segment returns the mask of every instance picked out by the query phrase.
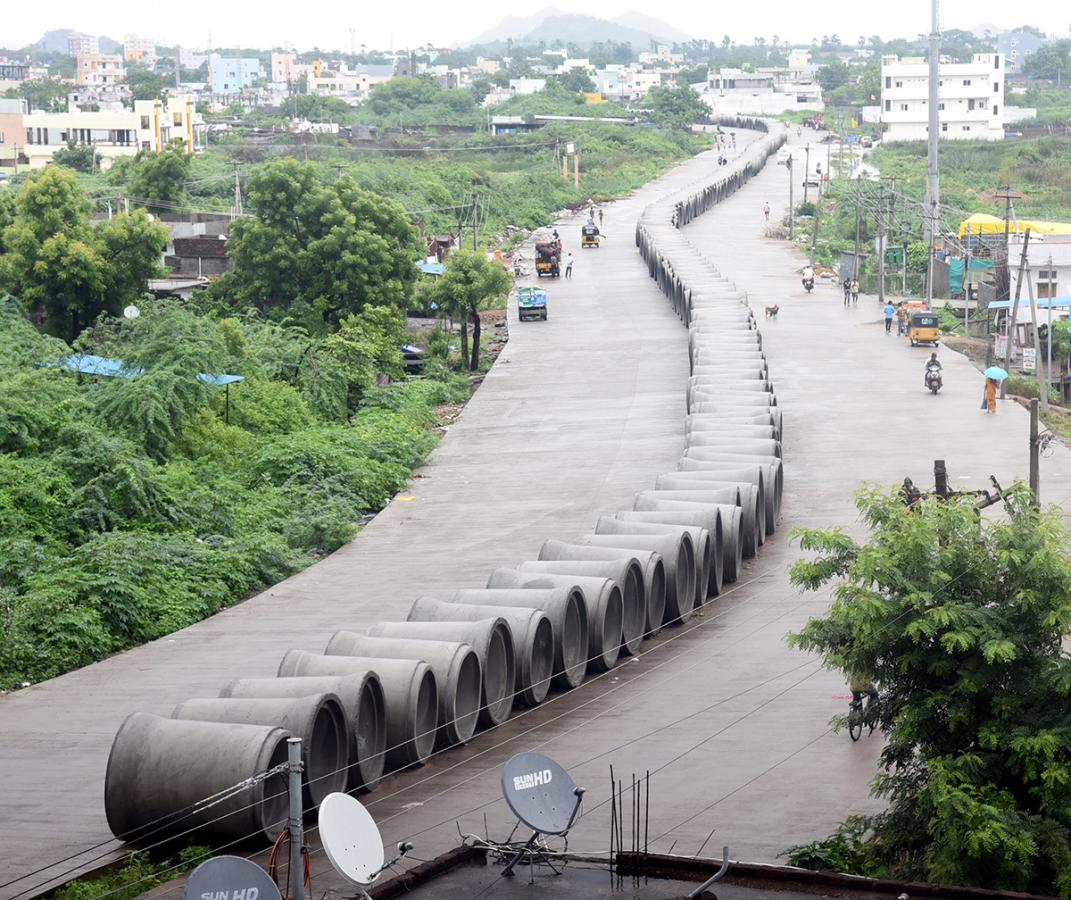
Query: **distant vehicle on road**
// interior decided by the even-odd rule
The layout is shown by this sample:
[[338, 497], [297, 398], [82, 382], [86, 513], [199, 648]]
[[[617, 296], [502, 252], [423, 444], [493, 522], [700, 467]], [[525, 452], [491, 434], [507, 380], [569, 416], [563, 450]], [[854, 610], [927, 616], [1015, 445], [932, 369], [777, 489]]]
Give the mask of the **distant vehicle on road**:
[[778, 152], [776, 161], [778, 165], [787, 165], [788, 161], [793, 158], [793, 153], [790, 147], [782, 147]]
[[535, 253], [537, 277], [560, 277], [560, 262], [561, 250], [558, 242], [544, 242], [535, 245]]
[[860, 141], [860, 146], [864, 148], [873, 148], [874, 142], [872, 138], [868, 136], [863, 136]]
[[520, 287], [518, 291], [518, 317], [520, 321], [534, 319], [547, 320], [547, 294], [544, 290], [533, 287]]

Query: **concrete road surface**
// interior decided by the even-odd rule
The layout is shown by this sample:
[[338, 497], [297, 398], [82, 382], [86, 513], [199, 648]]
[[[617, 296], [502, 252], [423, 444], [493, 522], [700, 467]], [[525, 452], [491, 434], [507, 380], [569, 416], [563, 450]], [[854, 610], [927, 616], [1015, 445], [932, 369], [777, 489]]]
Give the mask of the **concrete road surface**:
[[[570, 849], [609, 850], [610, 764], [630, 788], [632, 774], [651, 772], [647, 841], [652, 849], [688, 853], [729, 843], [735, 858], [772, 861], [789, 845], [823, 836], [845, 815], [877, 808], [867, 795], [879, 748], [877, 737], [852, 744], [846, 734], [830, 734], [827, 722], [845, 709], [843, 679], [785, 645], [784, 635], [826, 607], [827, 595], [801, 595], [787, 582], [786, 567], [798, 555], [788, 536], [790, 525], [854, 524], [853, 492], [863, 481], [899, 482], [906, 474], [927, 485], [933, 458], [945, 458], [955, 486], [984, 486], [990, 472], [1006, 483], [1026, 474], [1026, 412], [1007, 401], [994, 418], [979, 414], [982, 380], [965, 360], [944, 352], [946, 389], [935, 398], [921, 389], [924, 352], [884, 334], [873, 297], [844, 311], [839, 290], [821, 285], [807, 298], [798, 283], [802, 257], [789, 246], [762, 238], [764, 200], [779, 215], [788, 194], [787, 173], [772, 163], [745, 189], [689, 227], [689, 236], [720, 269], [752, 293], [752, 306], [780, 303], [780, 317], [762, 325], [772, 377], [785, 410], [785, 492], [782, 525], [732, 589], [689, 626], [665, 632], [642, 656], [412, 772], [390, 778], [366, 799], [388, 842], [410, 837], [423, 859], [458, 843], [458, 830], [505, 837], [512, 823], [499, 792], [498, 769], [514, 751], [537, 748], [559, 759], [588, 790], [585, 816], [570, 837]], [[167, 713], [179, 700], [212, 696], [231, 677], [271, 675], [288, 647], [320, 651], [333, 630], [404, 617], [413, 597], [454, 587], [481, 587], [492, 568], [535, 557], [543, 540], [584, 534], [602, 513], [630, 507], [633, 494], [673, 467], [683, 446], [686, 333], [650, 280], [632, 242], [635, 221], [646, 203], [717, 168], [707, 153], [607, 210], [602, 248], [580, 252], [578, 219], [559, 224], [576, 261], [572, 280], [549, 283], [550, 321], [519, 324], [511, 310], [511, 340], [487, 379], [401, 501], [396, 499], [351, 545], [270, 591], [166, 639], [0, 700], [0, 760], [11, 775], [0, 802], [9, 829], [0, 863], [0, 883], [108, 839], [102, 801], [104, 769], [112, 736], [129, 711]], [[1061, 446], [1042, 466], [1044, 499], [1064, 501], [1071, 493], [1071, 455]], [[103, 847], [0, 890], [10, 898], [114, 846]], [[341, 890], [321, 851], [313, 854], [317, 893]], [[157, 892], [178, 897], [176, 883]]]

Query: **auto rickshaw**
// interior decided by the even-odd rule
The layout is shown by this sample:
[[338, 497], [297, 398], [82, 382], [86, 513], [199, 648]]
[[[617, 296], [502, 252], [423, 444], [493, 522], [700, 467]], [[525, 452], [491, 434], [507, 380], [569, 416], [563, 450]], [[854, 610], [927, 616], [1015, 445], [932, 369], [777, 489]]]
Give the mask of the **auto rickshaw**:
[[600, 244], [600, 233], [598, 228], [593, 221], [590, 221], [582, 227], [581, 240], [581, 250], [590, 247], [598, 248]]
[[912, 347], [921, 344], [931, 344], [936, 346], [939, 340], [940, 332], [937, 315], [929, 311], [923, 312], [913, 312], [910, 317], [908, 327], [908, 336]]

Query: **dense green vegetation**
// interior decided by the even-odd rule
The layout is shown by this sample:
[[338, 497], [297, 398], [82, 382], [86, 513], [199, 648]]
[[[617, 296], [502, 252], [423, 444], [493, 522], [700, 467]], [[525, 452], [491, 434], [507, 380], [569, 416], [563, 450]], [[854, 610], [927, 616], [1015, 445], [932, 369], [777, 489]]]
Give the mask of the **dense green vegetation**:
[[1032, 508], [1029, 493], [1020, 487], [1013, 491], [1001, 518], [980, 517], [971, 498], [922, 500], [910, 510], [899, 495], [870, 490], [859, 495], [858, 508], [870, 532], [866, 543], [856, 543], [842, 530], [801, 529], [795, 533], [808, 557], [792, 565], [791, 581], [809, 591], [832, 585], [833, 605], [790, 639], [798, 647], [821, 654], [826, 666], [880, 686], [879, 727], [885, 741], [874, 792], [889, 803], [886, 811], [870, 819], [850, 818], [830, 838], [790, 851], [793, 864], [910, 881], [925, 881], [1071, 897], [1071, 737], [1067, 713], [1071, 690], [1071, 659], [1062, 648], [1071, 628], [1071, 566], [1067, 551], [1070, 535], [1057, 509], [1045, 514]]

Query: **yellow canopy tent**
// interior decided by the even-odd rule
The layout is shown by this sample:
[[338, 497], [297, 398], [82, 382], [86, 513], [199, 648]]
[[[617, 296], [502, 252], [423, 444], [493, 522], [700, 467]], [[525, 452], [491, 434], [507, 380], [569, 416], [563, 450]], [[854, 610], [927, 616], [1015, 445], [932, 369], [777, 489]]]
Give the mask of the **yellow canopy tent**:
[[[959, 227], [959, 236], [964, 237], [969, 231], [971, 235], [994, 234], [1004, 234], [1005, 224], [1002, 218], [987, 214], [977, 213], [962, 221]], [[1011, 221], [1008, 226], [1009, 232], [1013, 234], [1023, 233], [1029, 228], [1033, 234], [1071, 235], [1071, 223], [1054, 222], [1035, 220], [1020, 219], [1016, 221]]]

